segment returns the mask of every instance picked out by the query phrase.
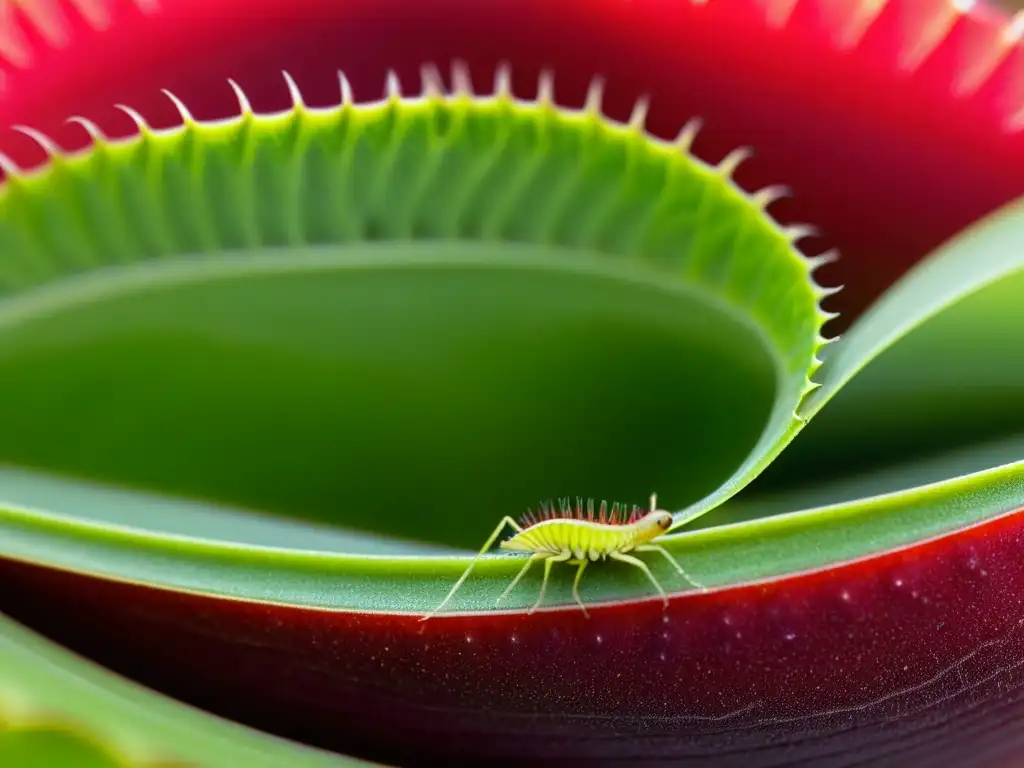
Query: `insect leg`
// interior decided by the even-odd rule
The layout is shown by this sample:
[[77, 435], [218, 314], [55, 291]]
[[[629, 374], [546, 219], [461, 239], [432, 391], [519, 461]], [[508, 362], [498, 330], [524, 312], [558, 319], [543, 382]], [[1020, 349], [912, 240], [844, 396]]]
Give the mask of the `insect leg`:
[[637, 547], [635, 551], [641, 552], [645, 551], [652, 552], [659, 552], [667, 559], [683, 578], [687, 580], [690, 584], [699, 589], [704, 590], [708, 588], [695, 580], [684, 571], [677, 561], [664, 547], [654, 544], [645, 544]]
[[542, 604], [550, 574], [552, 565], [557, 562], [565, 562], [572, 557], [572, 552], [566, 552], [555, 555], [549, 555], [544, 564], [544, 574], [539, 595], [536, 602], [527, 614], [531, 614]]
[[588, 559], [584, 558], [579, 561], [579, 566], [573, 585], [573, 597], [582, 610], [585, 617], [589, 618], [588, 612], [580, 597], [579, 590], [579, 586], [582, 575], [589, 561]]
[[617, 552], [612, 552], [608, 555], [613, 559], [628, 563], [640, 569], [645, 574], [661, 595], [666, 608], [668, 604], [668, 599], [666, 594], [657, 580], [643, 561], [630, 555]]
[[522, 578], [535, 561], [547, 559], [551, 556], [549, 552], [536, 552], [526, 562], [515, 578], [497, 600], [495, 605], [497, 605], [505, 599]]
[[511, 525], [517, 532], [521, 532], [522, 528], [510, 516], [505, 516], [488, 539], [480, 551], [471, 562], [465, 571], [441, 603], [432, 611], [420, 618], [420, 621], [424, 621], [436, 614], [445, 606], [464, 582], [479, 559], [484, 554], [491, 548], [503, 529], [507, 525]]

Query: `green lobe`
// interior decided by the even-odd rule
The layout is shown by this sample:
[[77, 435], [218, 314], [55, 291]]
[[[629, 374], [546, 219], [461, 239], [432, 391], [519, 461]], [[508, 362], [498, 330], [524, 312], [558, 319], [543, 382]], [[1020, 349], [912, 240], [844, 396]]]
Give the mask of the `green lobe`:
[[[500, 95], [480, 100], [461, 93], [259, 116], [246, 112], [234, 120], [153, 132], [140, 121], [140, 136], [119, 143], [102, 140], [77, 157], [58, 155], [41, 171], [15, 175], [0, 192], [0, 246], [7, 255], [0, 318], [6, 336], [0, 374], [0, 415], [8, 426], [0, 458], [11, 463], [350, 526], [441, 543], [474, 546], [495, 520], [550, 496], [582, 494], [634, 500], [656, 490], [671, 509], [736, 491], [781, 445], [816, 362], [823, 318], [809, 264], [791, 245], [798, 232], [785, 232], [720, 169], [707, 166], [679, 147], [650, 140], [635, 126], [610, 123], [593, 110], [575, 112]], [[37, 428], [45, 418], [60, 424], [61, 441]]]
[[30, 768], [73, 765], [77, 768], [146, 768], [150, 766], [192, 765], [207, 768], [230, 768], [241, 765], [270, 768], [286, 765], [298, 768], [324, 768], [373, 765], [274, 738], [212, 716], [159, 695], [112, 674], [52, 644], [0, 614], [0, 765]]

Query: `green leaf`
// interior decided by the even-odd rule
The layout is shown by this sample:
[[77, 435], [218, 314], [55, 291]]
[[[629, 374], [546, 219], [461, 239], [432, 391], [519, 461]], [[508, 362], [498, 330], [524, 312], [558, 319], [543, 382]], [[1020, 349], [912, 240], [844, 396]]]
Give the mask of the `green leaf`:
[[1024, 359], [1016, 352], [1024, 329], [1019, 311], [1024, 293], [1024, 202], [1016, 200], [964, 231], [911, 271], [852, 326], [843, 339], [827, 348], [826, 361], [817, 375], [823, 385], [802, 406], [802, 415], [812, 422], [796, 442], [748, 493], [755, 494], [872, 469], [1024, 433]]
[[52, 644], [0, 614], [0, 765], [32, 768], [62, 765], [89, 768], [183, 764], [210, 766], [278, 766], [285, 764], [299, 768], [328, 768], [332, 766], [368, 766], [372, 764], [314, 750], [268, 736], [206, 714], [166, 698], [112, 674]]
[[[1020, 286], [1007, 281], [1008, 277], [1024, 269], [1024, 200], [1018, 200], [995, 212], [957, 236], [908, 273], [852, 326], [841, 342], [832, 347], [827, 362], [820, 371], [821, 387], [803, 403], [800, 413], [807, 420], [816, 413], [859, 371], [889, 347], [933, 317], [982, 290], [991, 287], [985, 298], [991, 314], [1004, 321], [1008, 301], [1020, 294]], [[984, 323], [985, 330], [995, 330], [1002, 322], [994, 322], [992, 317], [979, 316], [985, 305], [978, 302], [968, 306], [973, 318], [972, 327], [966, 333], [976, 332], [976, 325]], [[940, 326], [946, 339], [964, 353], [970, 349], [948, 336], [953, 327]], [[945, 318], [947, 324], [954, 315], [947, 311]], [[997, 297], [995, 312], [991, 310], [993, 297]], [[956, 315], [958, 324], [963, 322], [962, 316]]]

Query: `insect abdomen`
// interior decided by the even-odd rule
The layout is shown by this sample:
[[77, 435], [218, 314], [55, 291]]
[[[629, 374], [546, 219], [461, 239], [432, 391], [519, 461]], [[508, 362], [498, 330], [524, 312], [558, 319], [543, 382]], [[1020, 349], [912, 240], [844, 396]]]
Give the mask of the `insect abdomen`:
[[530, 527], [500, 545], [504, 549], [518, 551], [563, 553], [570, 552], [577, 557], [599, 556], [622, 551], [632, 547], [633, 532], [630, 526], [613, 525], [574, 520], [548, 520]]

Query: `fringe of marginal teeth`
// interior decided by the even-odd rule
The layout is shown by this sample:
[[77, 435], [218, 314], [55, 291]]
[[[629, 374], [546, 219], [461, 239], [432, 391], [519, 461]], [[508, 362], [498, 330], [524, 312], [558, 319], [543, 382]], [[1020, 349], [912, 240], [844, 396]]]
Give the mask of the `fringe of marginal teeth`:
[[[971, 95], [984, 88], [1021, 46], [1024, 35], [1024, 10], [1012, 15], [1004, 11], [992, 12], [991, 3], [980, 3], [975, 0], [946, 0], [929, 7], [928, 22], [911, 25], [897, 48], [899, 68], [908, 74], [919, 70], [929, 58], [950, 47], [955, 47], [955, 57], [961, 64], [953, 74], [952, 93], [962, 97]], [[59, 49], [69, 44], [78, 23], [99, 33], [108, 30], [113, 23], [113, 9], [117, 0], [0, 0], [0, 91], [4, 85], [4, 63], [13, 68], [26, 69], [32, 65], [36, 51], [25, 31], [30, 31], [50, 48]], [[861, 0], [831, 10], [825, 18], [830, 19], [828, 34], [841, 51], [852, 51], [860, 45], [873, 26], [885, 18], [895, 18], [902, 14], [901, 5], [915, 13], [922, 0]], [[777, 30], [788, 26], [805, 0], [763, 0], [750, 8], [753, 13], [761, 12], [768, 28]], [[1008, 106], [1006, 127], [1013, 132], [1024, 128], [1024, 109], [1015, 98]], [[974, 35], [957, 35], [952, 33], [963, 18], [974, 15], [982, 20], [982, 33]], [[145, 16], [160, 11], [165, 0], [126, 0], [126, 4]], [[690, 4], [699, 8], [708, 5], [711, 0], [689, 0]]]
[[[388, 70], [382, 104], [403, 101], [411, 103], [441, 99], [456, 101], [467, 98], [482, 101], [514, 101], [521, 105], [528, 105], [529, 101], [516, 99], [511, 88], [511, 67], [507, 62], [499, 65], [495, 73], [493, 91], [489, 94], [474, 93], [469, 69], [463, 61], [453, 61], [451, 69], [452, 88], [447, 90], [437, 65], [426, 63], [421, 68], [421, 93], [417, 96], [406, 94], [396, 72]], [[696, 162], [711, 168], [735, 185], [734, 175], [741, 164], [754, 156], [753, 148], [745, 146], [734, 149], [716, 164], [710, 165], [693, 153], [692, 146], [703, 125], [703, 119], [696, 117], [686, 123], [670, 145]], [[554, 89], [554, 72], [544, 69], [539, 76], [535, 107], [556, 107], [565, 113], [590, 115], [615, 123], [603, 111], [604, 79], [599, 76], [592, 79], [583, 108], [574, 109], [556, 104]], [[337, 107], [307, 108], [297, 83], [287, 71], [282, 73], [295, 112], [332, 112], [356, 105], [351, 84], [343, 72], [338, 73], [341, 101]], [[651, 143], [665, 145], [665, 141], [646, 132], [646, 119], [650, 102], [648, 97], [642, 96], [636, 102], [627, 122], [619, 125], [644, 136]], [[748, 192], [736, 186], [766, 216], [768, 207], [793, 193], [786, 185], [769, 185], [755, 192]], [[152, 128], [139, 112], [123, 104], [116, 104], [115, 108], [129, 116], [136, 125], [141, 136], [181, 131], [183, 125], [160, 130]], [[240, 115], [226, 121], [208, 121], [210, 125], [247, 119], [256, 116], [248, 98], [236, 81], [227, 79], [239, 105]], [[15, 125], [12, 129], [28, 135], [51, 157], [65, 154], [55, 141], [26, 126]], [[86, 130], [94, 141], [121, 143], [138, 137], [116, 140], [106, 136], [95, 122], [79, 115], [66, 120]], [[791, 244], [820, 234], [816, 227], [805, 224], [778, 225]], [[195, 119], [183, 101], [167, 89], [161, 89], [162, 93], [171, 101], [186, 126], [195, 126], [203, 122]], [[838, 252], [830, 251], [817, 256], [804, 258], [810, 272], [837, 260]], [[1, 155], [3, 170], [13, 175], [24, 172], [9, 158]], [[842, 288], [815, 287], [820, 298], [831, 296]], [[362, 106], [373, 107], [374, 102], [364, 102]]]
[[[0, 63], [5, 62], [12, 67], [27, 69], [33, 65], [40, 44], [53, 49], [61, 49], [68, 46], [81, 27], [103, 33], [113, 25], [116, 0], [0, 0]], [[126, 6], [133, 7], [138, 14], [150, 15], [160, 10], [163, 0], [129, 0], [119, 6], [123, 15]], [[0, 68], [0, 86], [3, 85], [3, 72]]]
[[599, 507], [595, 508], [595, 500], [578, 497], [573, 504], [568, 496], [558, 500], [541, 502], [539, 510], [535, 512], [531, 509], [521, 516], [520, 523], [526, 528], [548, 520], [557, 519], [580, 520], [615, 525], [627, 525], [635, 522], [647, 514], [650, 510], [636, 505], [614, 502], [609, 506], [608, 501], [601, 501]]
[[[793, 252], [801, 257], [807, 269], [807, 276], [818, 305], [818, 332], [815, 342], [815, 354], [810, 367], [805, 395], [818, 386], [809, 378], [821, 363], [816, 352], [835, 339], [826, 339], [820, 332], [821, 326], [838, 315], [821, 308], [821, 302], [842, 290], [842, 286], [824, 287], [815, 280], [814, 273], [820, 268], [837, 260], [839, 254], [834, 250], [810, 258], [802, 253], [796, 245], [799, 240], [820, 235], [816, 228], [802, 224], [780, 225], [768, 211], [769, 206], [792, 193], [784, 185], [769, 185], [756, 192], [747, 192], [736, 183], [734, 175], [738, 167], [755, 153], [750, 147], [740, 147], [729, 153], [716, 164], [709, 164], [693, 153], [692, 146], [704, 121], [695, 117], [685, 124], [675, 139], [668, 142], [647, 132], [645, 127], [650, 100], [645, 96], [638, 99], [626, 123], [617, 123], [603, 113], [604, 79], [596, 76], [591, 82], [583, 107], [576, 109], [556, 105], [565, 114], [590, 115], [638, 134], [651, 143], [670, 146], [726, 179], [764, 215], [769, 218], [791, 245]], [[490, 94], [474, 93], [470, 72], [465, 62], [453, 61], [450, 74], [451, 89], [447, 90], [441, 73], [433, 63], [421, 66], [421, 92], [417, 97], [405, 94], [396, 71], [388, 70], [382, 101], [362, 103], [367, 108], [399, 102], [411, 103], [439, 100], [511, 101], [521, 106], [556, 108], [553, 71], [544, 69], [540, 74], [536, 97], [533, 103], [516, 98], [512, 92], [511, 66], [506, 62], [496, 67], [493, 90]], [[116, 105], [117, 109], [128, 115], [137, 125], [139, 136], [116, 140], [109, 139], [95, 123], [83, 117], [72, 117], [66, 122], [77, 124], [87, 132], [95, 143], [116, 144], [162, 133], [173, 133], [199, 124], [179, 97], [165, 89], [161, 92], [171, 101], [181, 116], [184, 125], [160, 130], [153, 129], [138, 111], [123, 105]], [[334, 107], [311, 108], [306, 106], [299, 87], [289, 73], [281, 72], [292, 102], [291, 112], [339, 112], [355, 106], [352, 87], [344, 73], [338, 71], [341, 103]], [[50, 138], [26, 126], [11, 126], [16, 130], [30, 137], [52, 158], [64, 157], [66, 153]], [[236, 117], [209, 123], [222, 124], [254, 119], [255, 114], [242, 88], [230, 78], [228, 82], [236, 97], [241, 111]], [[0, 172], [10, 179], [26, 175], [9, 157], [0, 152]]]

